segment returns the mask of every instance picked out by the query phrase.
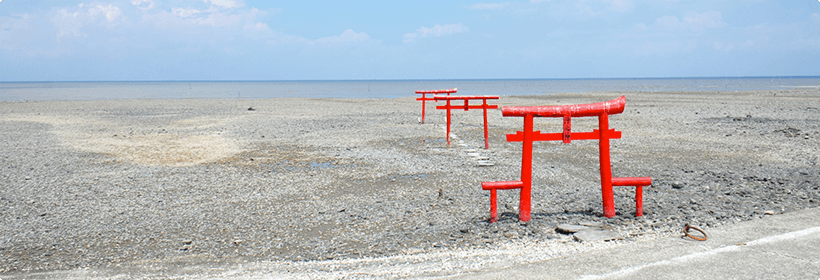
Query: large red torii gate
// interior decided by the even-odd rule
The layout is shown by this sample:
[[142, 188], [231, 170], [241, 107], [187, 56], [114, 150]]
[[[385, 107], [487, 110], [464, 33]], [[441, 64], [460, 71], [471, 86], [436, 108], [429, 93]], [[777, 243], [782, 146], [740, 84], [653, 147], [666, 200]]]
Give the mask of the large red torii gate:
[[[534, 141], [556, 141], [560, 140], [567, 144], [574, 140], [599, 140], [599, 151], [601, 182], [603, 206], [603, 213], [606, 218], [615, 216], [613, 186], [636, 186], [636, 216], [642, 216], [642, 187], [651, 185], [651, 177], [633, 177], [613, 178], [611, 173], [610, 146], [609, 139], [621, 139], [621, 132], [609, 128], [608, 115], [623, 113], [625, 105], [625, 95], [610, 101], [588, 104], [552, 106], [502, 107], [502, 116], [507, 117], [524, 117], [523, 131], [507, 135], [507, 142], [523, 142], [521, 174], [521, 181], [483, 182], [482, 189], [491, 191], [491, 222], [495, 222], [497, 218], [496, 207], [496, 189], [520, 189], [519, 220], [526, 222], [530, 220], [531, 205], [532, 168], [532, 147]], [[538, 131], [533, 131], [533, 117], [563, 117], [563, 133], [542, 133]], [[591, 117], [597, 115], [599, 123], [599, 129], [595, 129], [591, 132], [571, 132], [571, 117]]]

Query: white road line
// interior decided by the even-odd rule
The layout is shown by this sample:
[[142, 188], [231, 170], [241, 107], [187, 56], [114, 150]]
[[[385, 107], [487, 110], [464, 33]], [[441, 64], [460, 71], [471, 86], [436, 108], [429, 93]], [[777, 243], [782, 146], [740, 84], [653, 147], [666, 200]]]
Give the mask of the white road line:
[[735, 245], [723, 247], [706, 251], [689, 254], [670, 259], [646, 264], [642, 265], [624, 268], [613, 272], [599, 275], [586, 275], [580, 279], [610, 279], [616, 277], [622, 277], [639, 271], [645, 268], [663, 265], [676, 264], [682, 263], [718, 254], [725, 252], [738, 251], [745, 246], [752, 246], [778, 242], [791, 239], [797, 238], [811, 234], [820, 233], [820, 226], [806, 229], [758, 239], [748, 242], [744, 245], [741, 246]]

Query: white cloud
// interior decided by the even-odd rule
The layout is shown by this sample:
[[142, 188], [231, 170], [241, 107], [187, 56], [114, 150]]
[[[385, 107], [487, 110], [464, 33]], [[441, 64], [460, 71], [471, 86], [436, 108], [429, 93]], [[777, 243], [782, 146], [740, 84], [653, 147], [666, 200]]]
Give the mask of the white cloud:
[[341, 35], [325, 37], [314, 40], [312, 43], [324, 45], [341, 45], [348, 44], [365, 42], [370, 40], [369, 35], [363, 32], [357, 33], [350, 29], [346, 29]]
[[683, 20], [688, 26], [691, 30], [698, 31], [702, 30], [706, 28], [717, 28], [727, 26], [722, 20], [722, 13], [715, 11], [707, 11], [703, 13], [691, 12], [687, 13]]
[[703, 13], [689, 12], [680, 20], [674, 16], [664, 16], [656, 19], [656, 24], [661, 27], [668, 29], [681, 30], [701, 31], [708, 28], [718, 28], [726, 26], [726, 23], [722, 21], [722, 13], [715, 11], [707, 11]]
[[248, 10], [234, 11], [232, 12], [219, 10], [213, 6], [207, 10], [201, 10], [185, 8], [172, 8], [170, 13], [166, 11], [162, 11], [155, 14], [149, 14], [144, 16], [144, 20], [154, 24], [158, 27], [171, 29], [186, 28], [199, 26], [206, 27], [232, 27], [240, 29], [247, 25], [258, 22], [258, 19], [267, 15], [267, 11], [262, 11], [255, 8]]
[[504, 2], [506, 3], [482, 3], [474, 4], [469, 7], [470, 9], [479, 10], [498, 10], [502, 9], [510, 4], [509, 2]]
[[135, 0], [131, 1], [132, 4], [133, 5], [142, 10], [148, 10], [153, 8], [154, 7], [154, 3], [153, 0]]
[[235, 8], [244, 6], [244, 2], [240, 0], [239, 1], [233, 0], [204, 0], [202, 1], [206, 3], [210, 2], [213, 6], [214, 5], [224, 8]]
[[468, 27], [460, 23], [456, 24], [451, 24], [441, 25], [437, 24], [431, 28], [423, 27], [418, 29], [412, 33], [408, 33], [404, 35], [404, 42], [409, 42], [413, 41], [418, 38], [422, 38], [430, 36], [432, 37], [436, 37], [469, 31]]
[[201, 11], [194, 9], [174, 8], [172, 8], [172, 13], [182, 18], [186, 18], [202, 13]]
[[99, 24], [112, 27], [126, 20], [121, 10], [112, 4], [104, 6], [99, 4], [91, 5], [86, 5], [82, 2], [74, 12], [70, 12], [66, 9], [57, 10], [57, 14], [51, 20], [60, 31], [57, 35], [58, 39], [62, 38], [77, 37], [83, 37], [87, 36], [80, 30], [85, 26], [95, 24]]
[[307, 42], [308, 40], [304, 38], [296, 36], [280, 33], [282, 32], [277, 32], [271, 29], [268, 24], [261, 22], [255, 22], [257, 23], [248, 24], [243, 27], [244, 32], [246, 37], [255, 40], [264, 40], [267, 45], [277, 45], [285, 43], [292, 43]]

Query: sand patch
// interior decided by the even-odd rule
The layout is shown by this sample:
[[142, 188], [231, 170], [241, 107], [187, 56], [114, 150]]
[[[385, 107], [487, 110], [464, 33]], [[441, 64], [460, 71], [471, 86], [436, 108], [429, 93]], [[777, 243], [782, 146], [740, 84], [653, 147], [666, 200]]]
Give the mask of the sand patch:
[[241, 152], [237, 142], [227, 139], [222, 132], [214, 128], [228, 121], [213, 119], [191, 119], [169, 122], [160, 128], [143, 126], [139, 124], [123, 125], [96, 118], [84, 118], [64, 116], [50, 116], [12, 115], [4, 118], [5, 121], [33, 122], [52, 125], [51, 131], [62, 145], [74, 149], [109, 155], [121, 160], [143, 165], [168, 166], [189, 166], [217, 161], [231, 157]]

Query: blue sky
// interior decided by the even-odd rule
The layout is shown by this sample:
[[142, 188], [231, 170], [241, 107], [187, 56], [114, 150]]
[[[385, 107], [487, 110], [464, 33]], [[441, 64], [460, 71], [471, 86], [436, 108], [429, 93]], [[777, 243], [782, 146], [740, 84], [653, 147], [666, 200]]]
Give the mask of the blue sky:
[[312, 1], [189, 0], [58, 1], [52, 0], [0, 0], [0, 81], [195, 80], [436, 79], [584, 78], [820, 75], [820, 0], [754, 0], [714, 1], [660, 0], [542, 0], [495, 2], [457, 1]]

